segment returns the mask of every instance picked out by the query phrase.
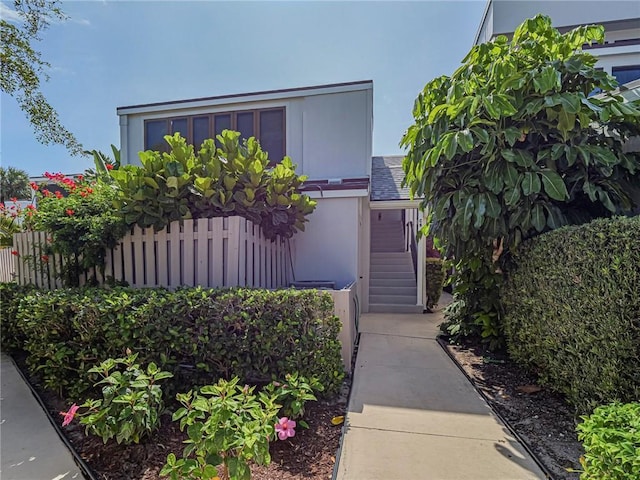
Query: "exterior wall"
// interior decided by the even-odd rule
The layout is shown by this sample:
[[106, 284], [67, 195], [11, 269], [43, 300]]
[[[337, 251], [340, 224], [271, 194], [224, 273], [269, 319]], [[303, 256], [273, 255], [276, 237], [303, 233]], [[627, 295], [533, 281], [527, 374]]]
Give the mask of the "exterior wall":
[[372, 143], [373, 90], [371, 82], [365, 82], [344, 88], [330, 88], [318, 90], [304, 90], [298, 94], [276, 98], [270, 97], [257, 101], [248, 97], [242, 101], [211, 102], [207, 105], [200, 102], [195, 105], [186, 102], [156, 107], [126, 107], [119, 109], [121, 130], [122, 163], [127, 164], [139, 164], [138, 153], [144, 149], [144, 120], [176, 116], [277, 107], [285, 107], [286, 152], [298, 166], [297, 172], [306, 175], [311, 179], [328, 179], [369, 177], [371, 167]]
[[[606, 33], [606, 42], [611, 43], [620, 40], [640, 38], [640, 3], [616, 0], [608, 1], [538, 1], [490, 0], [477, 35], [476, 44], [487, 42], [496, 36], [502, 34], [510, 35], [521, 22], [540, 13], [550, 16], [555, 27], [565, 29], [579, 25], [592, 24], [604, 24]], [[640, 44], [620, 46], [612, 46], [589, 49], [589, 53], [599, 57], [597, 66], [603, 68], [607, 73], [612, 74], [612, 67], [628, 66], [640, 64]]]
[[305, 226], [305, 231], [297, 233], [291, 240], [294, 259], [294, 273], [296, 281], [335, 281], [338, 290], [357, 280], [359, 267], [358, 263], [359, 255], [359, 197], [349, 198], [319, 198], [316, 209]]

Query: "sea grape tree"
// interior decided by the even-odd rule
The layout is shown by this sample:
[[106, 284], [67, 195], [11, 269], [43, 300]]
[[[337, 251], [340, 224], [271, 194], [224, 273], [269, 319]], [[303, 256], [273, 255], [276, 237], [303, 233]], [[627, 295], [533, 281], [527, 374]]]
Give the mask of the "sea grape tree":
[[611, 92], [618, 86], [614, 78], [595, 67], [597, 58], [581, 49], [585, 44], [604, 43], [603, 26], [582, 26], [563, 34], [553, 28], [549, 17], [539, 15], [522, 23], [510, 39], [499, 35], [494, 41], [474, 46], [451, 77], [443, 76], [430, 81], [416, 99], [413, 111], [415, 122], [404, 134], [401, 145], [408, 150], [403, 166], [412, 195], [422, 197], [421, 207], [427, 211], [429, 220], [422, 233], [433, 235], [440, 241], [446, 256], [456, 262], [458, 297], [465, 302], [458, 306], [460, 323], [454, 326], [453, 334], [461, 327], [490, 339], [499, 338], [499, 298], [500, 270], [511, 251], [523, 240], [566, 224], [582, 223], [596, 217], [625, 213], [633, 209], [637, 201], [640, 184], [640, 156], [622, 147], [629, 138], [640, 134], [640, 109]]

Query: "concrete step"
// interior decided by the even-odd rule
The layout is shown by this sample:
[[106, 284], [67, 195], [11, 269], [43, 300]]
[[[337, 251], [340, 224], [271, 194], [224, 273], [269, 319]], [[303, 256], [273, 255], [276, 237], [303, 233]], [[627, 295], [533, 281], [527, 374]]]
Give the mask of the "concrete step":
[[369, 299], [370, 303], [385, 304], [394, 304], [411, 305], [416, 303], [416, 295], [370, 295]]
[[372, 281], [378, 279], [410, 279], [415, 281], [415, 275], [413, 271], [380, 271], [376, 272], [372, 271], [370, 273], [370, 278]]
[[380, 295], [409, 296], [416, 298], [417, 292], [417, 288], [415, 284], [412, 286], [378, 286], [376, 287], [370, 286], [369, 291], [370, 296]]
[[376, 263], [370, 265], [370, 272], [387, 272], [408, 271], [413, 274], [413, 268], [412, 263], [408, 262], [400, 262], [396, 263]]
[[392, 288], [397, 287], [416, 287], [416, 281], [414, 275], [410, 278], [405, 279], [389, 278], [370, 278], [369, 287], [388, 287]]
[[404, 251], [404, 246], [399, 247], [395, 246], [385, 246], [383, 247], [375, 247], [370, 250], [374, 253], [396, 253]]
[[369, 312], [374, 313], [423, 313], [424, 309], [422, 305], [406, 305], [384, 304], [375, 304], [369, 303]]
[[411, 257], [403, 254], [398, 255], [398, 254], [394, 252], [390, 252], [385, 255], [384, 253], [380, 256], [380, 252], [376, 252], [376, 256], [371, 256], [370, 261], [370, 265], [396, 264], [401, 264], [413, 269], [413, 262]]

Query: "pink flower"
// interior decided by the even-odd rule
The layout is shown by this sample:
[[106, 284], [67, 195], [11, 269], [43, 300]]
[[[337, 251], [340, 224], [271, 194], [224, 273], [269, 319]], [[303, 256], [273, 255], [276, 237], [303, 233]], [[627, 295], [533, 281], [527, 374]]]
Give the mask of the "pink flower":
[[69, 425], [74, 418], [79, 407], [78, 405], [74, 403], [70, 408], [68, 412], [60, 412], [60, 414], [64, 416], [64, 419], [62, 425], [63, 427]]
[[105, 166], [106, 170], [112, 170], [114, 167], [115, 166], [109, 163], [105, 164]]
[[284, 440], [291, 437], [295, 437], [295, 433], [296, 421], [290, 420], [286, 417], [281, 417], [275, 427], [276, 431], [280, 440]]
[[69, 216], [73, 216], [75, 212], [73, 209], [66, 209], [66, 214]]

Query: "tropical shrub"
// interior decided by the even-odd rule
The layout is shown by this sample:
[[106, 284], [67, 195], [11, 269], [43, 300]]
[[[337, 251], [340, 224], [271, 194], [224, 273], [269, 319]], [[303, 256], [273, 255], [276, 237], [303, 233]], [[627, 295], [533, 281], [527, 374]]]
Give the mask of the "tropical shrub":
[[45, 186], [32, 185], [38, 197], [38, 209], [33, 218], [33, 229], [46, 232], [51, 239], [44, 253], [60, 253], [65, 259], [61, 277], [66, 286], [78, 286], [81, 275], [94, 268], [104, 273], [106, 250], [115, 247], [128, 229], [120, 213], [113, 205], [117, 191], [113, 186], [101, 181], [87, 182], [82, 175], [75, 178], [69, 178], [59, 173], [53, 174], [46, 172], [45, 176], [60, 189], [53, 193]]
[[[173, 376], [168, 372], [159, 370], [154, 363], [150, 363], [146, 369], [141, 368], [136, 362], [138, 354], [133, 354], [125, 358], [109, 359], [91, 368], [87, 372], [99, 375], [100, 379], [96, 385], [101, 385], [102, 399], [90, 399], [78, 407], [75, 403], [65, 415], [63, 426], [69, 423], [76, 413], [80, 418], [80, 424], [86, 426], [86, 432], [101, 437], [104, 443], [113, 438], [120, 444], [138, 443], [144, 437], [158, 428], [164, 407], [162, 398], [163, 392], [158, 382]], [[81, 413], [77, 413], [79, 409], [86, 409]]]
[[582, 26], [563, 34], [553, 28], [549, 17], [537, 16], [524, 22], [515, 30], [512, 40], [500, 35], [492, 42], [474, 46], [451, 77], [439, 77], [428, 83], [416, 99], [413, 111], [415, 122], [406, 132], [401, 143], [408, 151], [403, 166], [412, 195], [423, 196], [420, 206], [430, 213], [422, 233], [433, 235], [441, 241], [446, 257], [456, 262], [455, 294], [461, 301], [459, 318], [467, 324], [462, 331], [484, 331], [487, 341], [501, 335], [501, 309], [498, 292], [502, 277], [498, 269], [523, 240], [567, 224], [583, 223], [595, 217], [608, 216], [633, 210], [640, 183], [640, 159], [637, 153], [625, 152], [622, 147], [629, 138], [640, 134], [640, 109], [611, 93], [602, 98], [589, 96], [596, 88], [608, 93], [617, 86], [614, 78], [595, 68], [596, 57], [581, 50], [583, 44], [604, 43], [604, 29], [600, 26]]
[[626, 404], [614, 404], [597, 407], [591, 415], [582, 417], [583, 422], [577, 426], [579, 440], [583, 443], [585, 454], [581, 461], [583, 470], [580, 480], [634, 480], [640, 478], [640, 403], [635, 402]]
[[0, 344], [4, 352], [8, 353], [12, 353], [24, 347], [25, 337], [17, 323], [17, 313], [19, 304], [21, 297], [30, 293], [35, 289], [32, 285], [22, 286], [15, 283], [0, 283], [0, 312], [2, 312], [2, 320], [0, 323]]
[[29, 186], [29, 177], [26, 171], [13, 167], [7, 167], [7, 168], [0, 166], [0, 203], [5, 203], [9, 198], [29, 199], [31, 192]]
[[[265, 392], [274, 395], [280, 405], [279, 415], [293, 420], [303, 418], [305, 411], [305, 402], [318, 400], [313, 392], [321, 392], [325, 389], [316, 377], [307, 378], [296, 373], [291, 374], [287, 374], [283, 382], [274, 381], [265, 387]], [[300, 421], [302, 426], [308, 427], [304, 421]]]
[[164, 137], [170, 147], [169, 153], [147, 151], [139, 153], [142, 166], [125, 166], [110, 173], [120, 188], [118, 203], [128, 225], [137, 225], [144, 228], [153, 226], [157, 230], [164, 228], [169, 222], [189, 218], [206, 218], [239, 215], [260, 225], [266, 237], [273, 239], [278, 235], [289, 239], [297, 230], [303, 230], [307, 215], [313, 212], [316, 202], [300, 192], [299, 187], [307, 177], [295, 175], [295, 166], [287, 156], [273, 168], [268, 168], [268, 154], [261, 149], [257, 140], [252, 137], [240, 144], [240, 132], [225, 130], [218, 136], [219, 148], [212, 138], [205, 141], [198, 152], [178, 134]]
[[274, 436], [279, 406], [276, 402], [276, 395], [263, 392], [254, 393], [256, 387], [239, 386], [239, 378], [235, 377], [229, 381], [221, 380], [216, 384], [202, 387], [199, 392], [190, 391], [184, 394], [178, 394], [177, 398], [182, 407], [173, 414], [173, 421], [179, 420], [181, 430], [187, 429], [189, 439], [185, 441], [187, 445], [183, 453], [183, 458], [177, 459], [174, 453], [168, 454], [167, 463], [159, 473], [173, 479], [208, 479], [216, 477], [225, 480], [247, 480], [251, 478], [250, 462], [260, 465], [268, 465], [271, 461], [269, 450], [269, 442]]
[[119, 357], [128, 349], [137, 354], [142, 365], [154, 362], [161, 368], [174, 374], [174, 378], [167, 381], [164, 390], [171, 395], [189, 386], [209, 384], [221, 377], [230, 378], [236, 375], [248, 383], [264, 385], [293, 371], [308, 378], [316, 376], [328, 394], [335, 393], [340, 387], [344, 374], [339, 339], [340, 321], [333, 315], [333, 302], [328, 294], [310, 290], [278, 290], [240, 289], [214, 290], [199, 288], [185, 288], [173, 292], [162, 289], [132, 289], [119, 287], [111, 288], [62, 289], [48, 292], [36, 290], [23, 296], [16, 308], [15, 323], [25, 339], [23, 347], [27, 354], [26, 361], [32, 371], [37, 371], [43, 385], [73, 398], [84, 394], [93, 384], [88, 369], [101, 359]]
[[601, 219], [579, 226], [565, 227], [525, 242], [514, 257], [514, 268], [510, 271], [502, 292], [505, 330], [508, 348], [512, 358], [539, 374], [541, 382], [564, 394], [580, 413], [590, 412], [595, 406], [617, 401], [634, 401], [640, 397], [640, 262], [640, 217]]
[[425, 268], [426, 282], [427, 305], [428, 309], [434, 307], [438, 302], [442, 293], [443, 288], [446, 275], [444, 262], [441, 258], [429, 257], [426, 260], [426, 270]]

